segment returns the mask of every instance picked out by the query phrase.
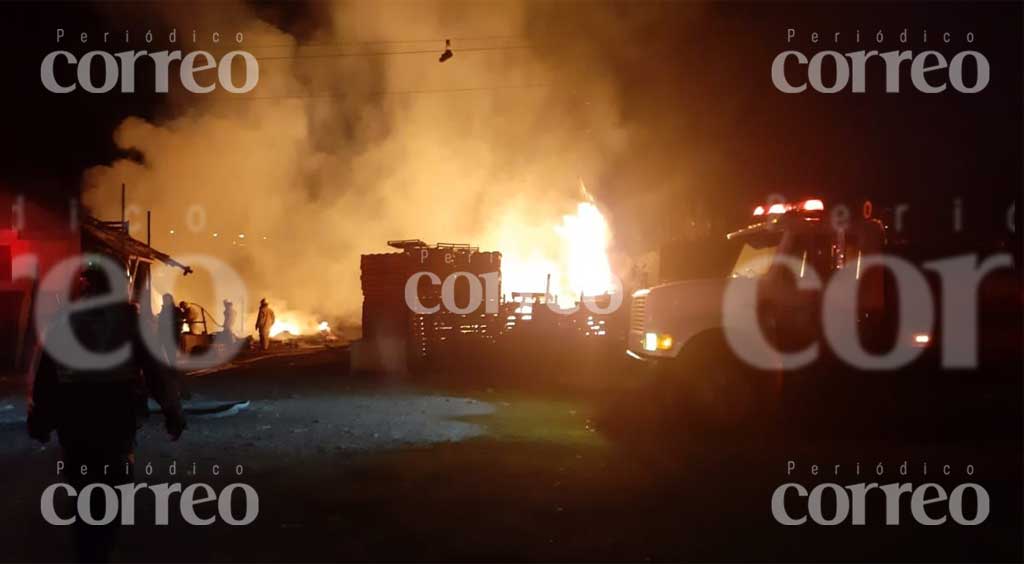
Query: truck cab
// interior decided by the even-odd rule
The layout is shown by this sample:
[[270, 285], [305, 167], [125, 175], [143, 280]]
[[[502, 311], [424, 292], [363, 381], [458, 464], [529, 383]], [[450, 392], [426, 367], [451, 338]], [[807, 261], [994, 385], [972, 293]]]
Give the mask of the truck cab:
[[[750, 302], [730, 306], [753, 309], [759, 319], [761, 332], [780, 350], [797, 349], [818, 336], [820, 329], [821, 289], [805, 289], [801, 279], [816, 274], [823, 288], [833, 273], [846, 268], [857, 269], [859, 298], [856, 304], [858, 319], [868, 323], [882, 319], [885, 308], [885, 287], [882, 269], [870, 269], [861, 274], [860, 264], [865, 255], [881, 251], [885, 243], [885, 229], [879, 220], [858, 218], [840, 230], [833, 226], [821, 200], [811, 199], [795, 203], [759, 206], [754, 210], [752, 223], [724, 236], [724, 240], [711, 245], [721, 267], [719, 275], [676, 281], [638, 290], [633, 292], [627, 341], [627, 355], [639, 360], [661, 362], [678, 358], [698, 340], [724, 332], [723, 297], [729, 285], [756, 285]], [[734, 334], [750, 333], [755, 327], [732, 327]]]
[[[1021, 310], [1024, 294], [1011, 237], [995, 237], [985, 232], [969, 236], [945, 235], [922, 221], [916, 229], [890, 231], [865, 202], [857, 214], [846, 214], [844, 223], [818, 199], [756, 207], [748, 225], [674, 256], [715, 264], [719, 270], [694, 269], [704, 273], [633, 292], [625, 353], [651, 369], [658, 382], [656, 399], [668, 403], [669, 412], [692, 412], [715, 428], [742, 429], [782, 413], [819, 409], [822, 413], [841, 412], [849, 406], [889, 402], [903, 410], [917, 409], [922, 422], [938, 413], [952, 414], [967, 397], [986, 413], [1019, 413], [1019, 406], [999, 404], [1020, 397]], [[955, 357], [964, 341], [947, 342], [965, 322], [975, 326], [975, 358]], [[946, 314], [949, 304], [975, 303], [976, 320]], [[913, 292], [902, 288], [896, 275], [919, 279]], [[956, 264], [967, 269], [959, 274], [941, 274], [938, 265]], [[760, 348], [764, 362], [751, 361], [750, 350]], [[866, 370], [899, 378], [864, 377]], [[788, 362], [810, 351], [807, 363]], [[910, 315], [930, 308], [936, 317]], [[844, 321], [839, 333], [834, 322], [838, 313]], [[947, 353], [959, 363], [947, 369]], [[833, 322], [826, 332], [825, 317]], [[928, 405], [945, 407], [931, 412]]]

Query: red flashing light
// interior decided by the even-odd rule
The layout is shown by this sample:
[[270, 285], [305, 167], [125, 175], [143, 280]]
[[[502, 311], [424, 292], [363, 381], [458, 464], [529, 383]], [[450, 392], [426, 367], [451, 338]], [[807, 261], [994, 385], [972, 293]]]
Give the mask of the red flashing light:
[[814, 211], [824, 211], [824, 205], [822, 199], [809, 199], [804, 201], [791, 204], [785, 203], [777, 203], [770, 205], [767, 209], [763, 206], [759, 205], [754, 210], [752, 215], [756, 216], [773, 215], [784, 214], [791, 211], [803, 211], [807, 212]]

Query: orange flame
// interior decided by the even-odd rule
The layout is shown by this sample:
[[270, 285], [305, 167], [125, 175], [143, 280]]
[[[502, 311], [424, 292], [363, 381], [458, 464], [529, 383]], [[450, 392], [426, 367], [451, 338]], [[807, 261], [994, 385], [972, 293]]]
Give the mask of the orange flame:
[[581, 180], [580, 184], [581, 202], [577, 203], [575, 213], [563, 215], [560, 224], [553, 226], [534, 239], [535, 245], [523, 254], [517, 244], [509, 245], [510, 251], [503, 251], [502, 272], [503, 288], [506, 295], [515, 292], [544, 292], [548, 276], [551, 276], [551, 292], [560, 305], [571, 306], [581, 295], [597, 295], [613, 292], [615, 288], [608, 253], [611, 237], [611, 231], [608, 223]]

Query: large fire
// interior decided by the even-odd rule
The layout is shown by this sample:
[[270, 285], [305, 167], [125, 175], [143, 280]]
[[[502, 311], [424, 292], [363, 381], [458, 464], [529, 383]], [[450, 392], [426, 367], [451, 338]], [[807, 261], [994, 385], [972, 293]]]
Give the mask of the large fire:
[[568, 249], [568, 260], [565, 273], [568, 279], [568, 285], [574, 294], [596, 295], [608, 293], [614, 290], [613, 280], [607, 252], [607, 247], [610, 241], [610, 232], [604, 217], [593, 202], [582, 202], [577, 205], [577, 214], [564, 216], [562, 224], [555, 229]]
[[539, 237], [530, 238], [530, 245], [523, 249], [521, 245], [512, 244], [503, 249], [502, 270], [503, 289], [506, 296], [514, 292], [545, 292], [548, 288], [548, 279], [550, 275], [550, 292], [561, 306], [571, 306], [583, 295], [591, 296], [614, 292], [616, 289], [608, 255], [611, 236], [610, 226], [581, 181], [580, 190], [583, 200], [576, 205], [575, 213], [563, 215], [560, 224], [546, 227]]
[[270, 337], [283, 337], [315, 334], [323, 331], [328, 322], [322, 321], [311, 315], [300, 312], [287, 309], [283, 309], [279, 311], [275, 309], [275, 322], [272, 326], [270, 332]]
[[[560, 223], [540, 225], [528, 214], [518, 210], [497, 227], [500, 234], [494, 245], [502, 252], [502, 287], [507, 300], [513, 292], [550, 293], [561, 307], [571, 307], [583, 296], [595, 296], [617, 291], [607, 251], [611, 242], [611, 231], [607, 221], [592, 197], [581, 181], [580, 188], [580, 201], [576, 203], [575, 212], [562, 215]], [[270, 331], [270, 336], [281, 338], [330, 332], [328, 323], [302, 312], [282, 308], [276, 311], [276, 321]]]

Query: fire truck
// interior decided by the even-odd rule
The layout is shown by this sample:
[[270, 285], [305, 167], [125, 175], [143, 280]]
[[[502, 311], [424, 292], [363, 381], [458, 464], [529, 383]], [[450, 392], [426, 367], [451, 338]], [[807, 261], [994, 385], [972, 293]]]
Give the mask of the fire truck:
[[[750, 225], [692, 247], [684, 259], [703, 266], [684, 279], [637, 290], [632, 295], [626, 353], [676, 384], [683, 384], [689, 406], [694, 400], [713, 421], [734, 423], [778, 409], [785, 391], [804, 375], [823, 366], [851, 368], [905, 373], [913, 367], [937, 361], [942, 337], [943, 294], [957, 290], [944, 287], [940, 274], [920, 267], [926, 257], [916, 252], [880, 218], [874, 216], [869, 202], [850, 208], [856, 213], [835, 214], [819, 199], [756, 206]], [[1003, 253], [1011, 268], [981, 280], [982, 357], [989, 358], [993, 349], [1019, 366], [1021, 287], [1013, 256]], [[918, 284], [900, 289], [892, 269], [877, 266], [881, 255], [911, 267]], [[847, 321], [848, 333], [839, 335], [822, 320], [824, 307], [833, 309], [829, 313]], [[868, 359], [866, 368], [835, 351], [844, 347]], [[937, 258], [956, 254], [949, 246], [933, 245]], [[850, 291], [844, 294], [830, 288], [841, 280]], [[870, 363], [880, 358], [895, 360], [888, 366]], [[927, 309], [934, 315], [915, 315]]]

